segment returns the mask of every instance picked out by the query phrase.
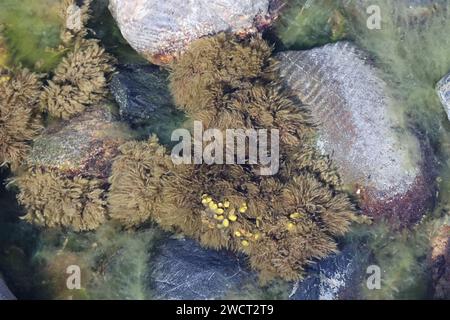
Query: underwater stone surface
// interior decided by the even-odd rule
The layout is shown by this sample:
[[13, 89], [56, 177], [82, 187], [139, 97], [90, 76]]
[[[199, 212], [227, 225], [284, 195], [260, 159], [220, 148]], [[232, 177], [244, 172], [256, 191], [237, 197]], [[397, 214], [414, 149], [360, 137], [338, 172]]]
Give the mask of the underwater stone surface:
[[135, 125], [139, 125], [154, 117], [156, 110], [169, 108], [173, 106], [171, 95], [168, 86], [168, 72], [156, 66], [150, 65], [125, 65], [117, 67], [117, 72], [113, 77], [110, 86], [111, 91], [120, 107], [120, 113], [121, 119]]
[[359, 288], [364, 278], [365, 271], [368, 266], [368, 259], [369, 255], [368, 251], [354, 245], [347, 245], [341, 252], [321, 260], [316, 264], [312, 266], [306, 278], [300, 282], [294, 285], [290, 298], [292, 300], [330, 300], [353, 299], [357, 298]]
[[118, 122], [105, 105], [84, 113], [76, 118], [51, 124], [40, 137], [36, 139], [30, 152], [27, 158], [27, 163], [30, 165], [52, 169], [56, 169], [60, 172], [69, 175], [81, 174], [105, 179], [109, 176], [110, 167], [113, 159], [118, 153], [118, 147], [126, 141], [129, 137], [126, 126]]
[[240, 257], [230, 252], [223, 250], [218, 251], [209, 249], [205, 249], [193, 240], [187, 239], [169, 239], [160, 246], [158, 254], [151, 259], [152, 272], [151, 273], [151, 287], [155, 299], [162, 299], [177, 300], [186, 299], [199, 300], [222, 299], [232, 292], [239, 292], [246, 284], [258, 282], [256, 275], [249, 270], [244, 257]]
[[340, 42], [305, 51], [289, 51], [279, 53], [277, 57], [281, 61], [280, 68], [283, 80], [311, 111], [314, 119], [318, 124], [319, 132], [318, 147], [322, 152], [331, 156], [345, 184], [360, 195], [363, 212], [376, 217], [383, 217], [402, 225], [409, 225], [418, 222], [432, 201], [432, 179], [428, 174], [429, 170], [423, 168], [426, 164], [421, 144], [415, 135], [405, 128], [402, 122], [401, 114], [397, 113], [393, 102], [386, 93], [386, 83], [379, 77], [376, 69], [371, 65], [365, 54], [349, 42]]
[[279, 0], [169, 0], [162, 1], [152, 0], [110, 0], [109, 8], [117, 23], [124, 37], [135, 50], [152, 62], [158, 64], [163, 64], [172, 60], [175, 54], [182, 51], [191, 42], [203, 36], [216, 34], [222, 31], [228, 31], [240, 34], [250, 33], [269, 25], [274, 17]]
[[16, 299], [7, 286], [3, 279], [0, 276], [0, 300], [14, 300]]
[[450, 73], [438, 82], [437, 87], [437, 91], [441, 102], [447, 114], [449, 121], [450, 119]]
[[443, 225], [440, 229], [436, 236], [432, 240], [431, 245], [432, 249], [429, 258], [429, 262], [431, 270], [432, 286], [433, 295], [435, 299], [450, 299], [450, 225]]
[[[236, 295], [245, 296], [243, 292], [259, 286], [257, 274], [250, 270], [244, 257], [225, 250], [214, 250], [202, 248], [198, 243], [190, 239], [179, 239], [171, 238], [162, 243], [157, 254], [151, 258], [150, 287], [155, 299], [162, 299], [179, 300], [186, 299], [203, 300], [232, 298]], [[341, 252], [319, 261], [310, 267], [307, 277], [302, 281], [293, 285], [291, 292], [286, 291], [285, 297], [294, 300], [318, 300], [355, 299], [366, 269], [368, 265], [369, 252], [356, 245], [347, 245]]]
[[117, 72], [113, 77], [110, 86], [111, 91], [118, 105], [121, 119], [130, 125], [141, 138], [147, 139], [150, 134], [156, 133], [162, 144], [171, 144], [171, 134], [173, 130], [183, 126], [183, 123], [187, 120], [185, 114], [177, 109], [173, 103], [172, 96], [169, 89], [168, 72], [157, 66], [151, 65], [122, 65], [117, 68]]

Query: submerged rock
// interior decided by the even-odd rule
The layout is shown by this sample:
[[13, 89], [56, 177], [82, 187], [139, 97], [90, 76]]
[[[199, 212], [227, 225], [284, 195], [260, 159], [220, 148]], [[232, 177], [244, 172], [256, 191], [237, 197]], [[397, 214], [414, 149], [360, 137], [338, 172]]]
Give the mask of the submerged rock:
[[61, 121], [50, 125], [40, 137], [36, 139], [27, 159], [27, 165], [50, 169], [55, 169], [64, 174], [70, 176], [80, 174], [105, 179], [109, 176], [110, 167], [113, 159], [118, 153], [118, 147], [126, 141], [130, 136], [126, 126], [117, 121], [110, 111], [105, 106], [84, 113], [78, 117], [74, 118], [69, 121]]
[[437, 91], [441, 102], [447, 114], [449, 121], [450, 119], [450, 73], [438, 82], [437, 87]]
[[299, 283], [291, 284], [286, 282], [278, 283], [273, 283], [268, 286], [263, 286], [259, 283], [257, 274], [250, 270], [244, 257], [226, 250], [214, 250], [202, 248], [197, 242], [189, 239], [179, 239], [172, 238], [163, 240], [158, 250], [151, 259], [150, 286], [154, 299], [164, 299], [179, 300], [186, 299], [203, 300], [236, 298], [259, 298], [303, 300], [316, 300], [355, 299], [362, 284], [368, 263], [369, 252], [360, 246], [349, 244], [341, 252], [319, 261], [309, 269], [307, 277]]
[[167, 299], [176, 300], [187, 299], [200, 300], [223, 299], [231, 294], [242, 289], [247, 285], [257, 282], [257, 275], [248, 270], [244, 257], [240, 257], [230, 252], [222, 250], [218, 251], [209, 249], [202, 248], [198, 243], [193, 240], [187, 239], [180, 240], [174, 239], [169, 239], [160, 246], [158, 254], [152, 258], [151, 286], [153, 290], [155, 299]]
[[276, 0], [212, 0], [206, 1], [188, 0], [184, 1], [174, 0], [159, 1], [153, 0], [110, 0], [109, 8], [117, 23], [124, 37], [135, 50], [152, 62], [158, 64], [163, 64], [172, 60], [175, 54], [182, 51], [191, 42], [203, 36], [216, 34], [222, 31], [230, 31], [237, 34], [245, 34], [254, 32], [270, 24], [274, 18], [280, 1]]
[[167, 108], [173, 105], [172, 101], [171, 94], [168, 88], [168, 72], [158, 67], [151, 65], [127, 65], [119, 67], [111, 82], [111, 90], [120, 107], [120, 115], [123, 120], [135, 124], [139, 124], [147, 120], [151, 119], [155, 111], [161, 108]]
[[386, 84], [378, 75], [376, 69], [368, 63], [368, 58], [352, 44], [347, 42], [339, 42], [306, 51], [286, 51], [278, 54], [282, 76], [285, 83], [311, 111], [314, 119], [318, 124], [319, 135], [318, 146], [322, 152], [331, 156], [340, 174], [344, 184], [361, 197], [361, 207], [366, 214], [379, 218], [386, 218], [390, 221], [404, 226], [418, 222], [429, 206], [433, 196], [431, 170], [424, 168], [429, 162], [419, 140], [407, 129], [403, 121], [401, 112], [396, 110], [394, 102], [387, 93]]
[[437, 235], [432, 240], [431, 245], [432, 249], [429, 258], [429, 262], [431, 267], [432, 289], [432, 294], [435, 299], [450, 299], [450, 225], [444, 225], [439, 231]]
[[168, 85], [168, 72], [156, 66], [150, 65], [124, 65], [118, 67], [117, 72], [114, 76], [111, 82], [110, 87], [115, 99], [119, 106], [121, 119], [129, 124], [132, 128], [142, 132], [143, 137], [147, 137], [152, 133], [156, 133], [162, 143], [168, 143], [171, 133], [174, 128], [178, 128], [185, 120], [184, 113], [176, 109], [173, 103], [171, 94]]
[[0, 300], [14, 300], [16, 299], [9, 289], [6, 285], [6, 284], [0, 276]]
[[356, 299], [360, 288], [363, 283], [366, 268], [368, 267], [368, 259], [369, 255], [368, 251], [354, 245], [348, 245], [339, 253], [331, 256], [320, 261], [315, 265], [311, 269], [308, 276], [300, 282], [295, 284], [290, 296], [291, 300], [327, 300]]

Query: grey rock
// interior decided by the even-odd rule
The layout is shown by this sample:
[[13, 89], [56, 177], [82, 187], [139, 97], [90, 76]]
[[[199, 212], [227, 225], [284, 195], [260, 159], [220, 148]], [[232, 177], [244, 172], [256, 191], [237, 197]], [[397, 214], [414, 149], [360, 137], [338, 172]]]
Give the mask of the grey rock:
[[149, 65], [127, 65], [123, 66], [119, 66], [117, 72], [111, 81], [110, 88], [120, 108], [120, 115], [123, 120], [133, 124], [138, 125], [150, 119], [154, 116], [156, 110], [169, 108], [173, 106], [171, 94], [168, 88], [168, 72], [155, 66]]
[[317, 300], [352, 299], [357, 297], [368, 263], [369, 251], [355, 244], [347, 244], [341, 252], [319, 261], [307, 270], [308, 276], [301, 282], [294, 284], [284, 282], [280, 283], [273, 283], [267, 287], [261, 287], [258, 281], [258, 275], [249, 269], [245, 257], [225, 250], [212, 250], [203, 248], [195, 241], [188, 239], [179, 239], [172, 238], [163, 240], [158, 250], [151, 259], [150, 284], [153, 299], [181, 300], [185, 299], [204, 300], [233, 298], [266, 299]]
[[438, 82], [437, 87], [437, 91], [441, 102], [447, 114], [449, 121], [450, 119], [450, 73], [443, 78]]
[[109, 106], [104, 105], [88, 111], [75, 118], [68, 121], [55, 122], [49, 125], [41, 136], [36, 139], [26, 159], [28, 165], [58, 170], [69, 175], [81, 174], [105, 179], [109, 177], [111, 164], [113, 159], [118, 153], [118, 147], [132, 137], [125, 124], [120, 123], [109, 109]]
[[341, 252], [319, 261], [316, 265], [312, 266], [308, 276], [300, 282], [294, 285], [290, 298], [292, 300], [326, 300], [353, 299], [357, 298], [359, 289], [364, 281], [363, 276], [368, 265], [369, 252], [353, 244], [346, 246]]
[[169, 89], [168, 72], [154, 65], [125, 65], [119, 67], [111, 82], [110, 88], [119, 106], [121, 120], [126, 122], [144, 138], [153, 133], [157, 134], [163, 144], [170, 144], [171, 133], [175, 128], [179, 128], [186, 120], [184, 113], [176, 109]]
[[183, 1], [175, 0], [158, 1], [154, 0], [110, 0], [109, 8], [117, 23], [124, 37], [135, 50], [154, 63], [162, 64], [170, 61], [175, 53], [182, 51], [190, 42], [203, 36], [215, 34], [225, 30], [236, 33], [244, 33], [256, 31], [259, 27], [269, 24], [272, 18], [271, 9], [272, 0], [187, 0]]
[[14, 295], [11, 292], [2, 278], [0, 276], [0, 300], [14, 300], [16, 299]]
[[199, 246], [195, 241], [188, 239], [169, 239], [162, 244], [159, 249], [159, 253], [151, 260], [152, 269], [151, 276], [151, 286], [155, 299], [165, 299], [176, 300], [187, 299], [200, 300], [223, 299], [233, 292], [237, 292], [248, 284], [257, 282], [257, 276], [247, 269], [245, 258], [223, 250], [220, 251], [205, 249]]
[[402, 219], [405, 224], [417, 222], [427, 208], [430, 195], [428, 181], [422, 174], [423, 156], [420, 142], [405, 126], [402, 118], [403, 114], [399, 111], [387, 93], [387, 85], [379, 76], [377, 70], [370, 64], [367, 56], [349, 42], [339, 42], [310, 50], [282, 52], [278, 54], [283, 81], [309, 109], [318, 125], [319, 135], [317, 146], [322, 152], [331, 156], [346, 186], [361, 195], [362, 205], [367, 213], [374, 216], [383, 215], [389, 218], [396, 217]]

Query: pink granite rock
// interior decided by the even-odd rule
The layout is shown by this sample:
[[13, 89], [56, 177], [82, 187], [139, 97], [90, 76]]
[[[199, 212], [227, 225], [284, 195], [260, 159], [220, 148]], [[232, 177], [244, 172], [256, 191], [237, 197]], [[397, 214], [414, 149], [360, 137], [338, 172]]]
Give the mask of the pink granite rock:
[[117, 23], [124, 37], [135, 50], [152, 62], [158, 64], [163, 64], [171, 61], [176, 54], [183, 51], [189, 43], [203, 36], [212, 35], [224, 31], [228, 31], [239, 34], [252, 33], [269, 25], [276, 16], [276, 11], [282, 1], [276, 0], [167, 0], [162, 1], [150, 0], [110, 0], [109, 8]]

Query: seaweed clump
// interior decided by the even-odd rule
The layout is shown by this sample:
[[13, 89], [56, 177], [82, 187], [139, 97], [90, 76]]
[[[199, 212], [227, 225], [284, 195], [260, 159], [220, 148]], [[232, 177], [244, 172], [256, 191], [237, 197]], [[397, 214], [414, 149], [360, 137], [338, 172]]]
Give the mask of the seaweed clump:
[[14, 74], [0, 69], [0, 100], [0, 165], [9, 165], [14, 171], [18, 168], [22, 162], [29, 148], [29, 144], [40, 132], [42, 128], [38, 114], [38, 107], [41, 84], [39, 77], [26, 69], [21, 70]]
[[340, 181], [328, 158], [318, 155], [313, 148], [314, 127], [306, 110], [276, 83], [276, 62], [272, 59], [270, 47], [260, 38], [238, 41], [222, 34], [217, 37], [202, 39], [192, 45], [188, 52], [172, 65], [171, 86], [177, 105], [195, 120], [202, 120], [206, 128], [256, 128], [280, 128], [280, 171], [274, 176], [262, 176], [256, 173], [258, 166], [249, 163], [229, 165], [212, 164], [175, 165], [166, 151], [153, 136], [148, 142], [129, 142], [120, 148], [121, 153], [114, 162], [110, 179], [109, 208], [111, 217], [128, 227], [137, 227], [149, 220], [157, 222], [163, 229], [182, 233], [197, 240], [204, 246], [217, 249], [225, 248], [247, 254], [252, 268], [259, 271], [262, 282], [278, 277], [288, 280], [297, 280], [302, 277], [305, 267], [315, 259], [320, 259], [338, 250], [334, 238], [347, 232], [352, 221], [356, 220], [354, 207], [346, 195], [338, 189]]
[[[39, 111], [44, 111], [50, 116], [67, 120], [84, 112], [86, 116], [74, 121], [74, 133], [85, 140], [78, 144], [71, 144], [68, 152], [66, 144], [62, 148], [67, 154], [60, 156], [58, 160], [65, 163], [55, 167], [52, 162], [34, 163], [30, 157], [16, 177], [10, 180], [10, 185], [18, 187], [17, 201], [25, 208], [27, 213], [22, 219], [34, 224], [47, 227], [61, 227], [70, 228], [76, 231], [85, 231], [97, 229], [107, 218], [106, 196], [107, 184], [102, 174], [105, 170], [109, 176], [109, 167], [103, 164], [113, 155], [117, 148], [115, 144], [116, 140], [107, 138], [113, 133], [102, 132], [97, 138], [90, 135], [105, 122], [110, 122], [110, 113], [105, 111], [105, 119], [100, 107], [93, 110], [86, 110], [93, 105], [101, 103], [106, 97], [108, 92], [107, 83], [108, 76], [114, 69], [112, 65], [113, 58], [102, 48], [97, 40], [85, 38], [88, 34], [86, 24], [89, 18], [89, 6], [91, 1], [86, 1], [79, 7], [74, 0], [66, 0], [62, 7], [62, 16], [64, 27], [61, 33], [61, 38], [69, 53], [59, 64], [54, 71], [52, 77], [40, 91], [36, 90], [34, 97], [36, 105], [40, 105]], [[60, 141], [57, 130], [65, 125], [70, 128], [70, 124], [64, 123], [50, 128], [46, 132], [53, 135], [53, 139], [43, 140], [50, 144]], [[99, 111], [94, 123], [87, 129], [79, 122], [91, 123], [88, 111]], [[75, 165], [76, 157], [89, 161], [82, 169], [81, 164]], [[102, 156], [101, 161], [96, 161], [98, 156]], [[14, 124], [8, 118], [8, 125]], [[73, 161], [67, 161], [70, 157], [74, 157]], [[52, 152], [58, 152], [55, 147]], [[63, 169], [66, 165], [70, 169]]]
[[48, 170], [33, 168], [10, 182], [19, 187], [20, 191], [17, 198], [20, 204], [23, 205], [27, 212], [23, 219], [34, 224], [47, 227], [69, 227], [76, 231], [84, 231], [93, 230], [99, 227], [106, 219], [107, 214], [105, 189], [102, 181], [97, 179], [90, 179], [77, 176], [70, 178], [63, 176], [55, 170]]
[[258, 37], [239, 41], [228, 34], [220, 34], [216, 37], [201, 39], [193, 43], [187, 52], [171, 66], [170, 85], [176, 105], [192, 119], [202, 122], [206, 128], [217, 128], [223, 130], [230, 128], [279, 129], [282, 142], [287, 144], [296, 145], [312, 136], [314, 127], [307, 112], [286, 92], [282, 90], [278, 82], [277, 62], [272, 56], [272, 48], [262, 39]]
[[78, 7], [73, 0], [65, 2], [62, 13], [63, 18], [66, 23], [61, 36], [64, 43], [71, 46], [71, 51], [61, 62], [55, 70], [53, 78], [49, 81], [42, 94], [41, 99], [42, 108], [50, 115], [57, 118], [68, 119], [83, 112], [87, 108], [96, 104], [103, 100], [107, 94], [108, 77], [114, 70], [113, 64], [114, 60], [100, 45], [98, 40], [85, 38], [87, 34], [85, 25], [89, 18], [89, 0], [82, 7]]
[[112, 167], [112, 174], [109, 180], [111, 185], [108, 197], [108, 202], [110, 214], [115, 220], [119, 220], [121, 224], [127, 227], [137, 226], [150, 220], [152, 214], [157, 211], [157, 204], [162, 187], [162, 178], [173, 165], [170, 158], [166, 156], [166, 151], [164, 147], [159, 144], [156, 136], [152, 136], [148, 141], [131, 141], [119, 147], [120, 154], [115, 160]]

